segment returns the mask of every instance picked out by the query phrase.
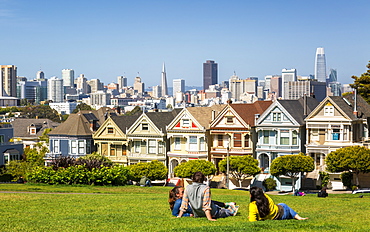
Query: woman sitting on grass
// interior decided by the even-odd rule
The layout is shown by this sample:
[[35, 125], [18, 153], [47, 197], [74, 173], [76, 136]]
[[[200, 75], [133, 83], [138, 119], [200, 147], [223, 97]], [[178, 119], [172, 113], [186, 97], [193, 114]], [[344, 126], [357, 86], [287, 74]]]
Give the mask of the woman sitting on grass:
[[[181, 186], [175, 186], [174, 188], [170, 190], [169, 194], [169, 198], [168, 200], [170, 207], [173, 216], [178, 216], [180, 211], [180, 207], [181, 205], [184, 192], [184, 188]], [[210, 202], [217, 205], [220, 207], [227, 208], [231, 208], [237, 204], [234, 202], [225, 203], [211, 200], [213, 201]], [[192, 209], [190, 205], [189, 205], [187, 210], [186, 211], [182, 216], [186, 217], [190, 216], [191, 218], [193, 215]]]
[[250, 192], [249, 216], [249, 221], [270, 220], [283, 220], [290, 219], [305, 220], [309, 218], [303, 218], [299, 216], [296, 212], [284, 203], [280, 203], [276, 205], [270, 197], [264, 193], [262, 189], [258, 187], [251, 187]]

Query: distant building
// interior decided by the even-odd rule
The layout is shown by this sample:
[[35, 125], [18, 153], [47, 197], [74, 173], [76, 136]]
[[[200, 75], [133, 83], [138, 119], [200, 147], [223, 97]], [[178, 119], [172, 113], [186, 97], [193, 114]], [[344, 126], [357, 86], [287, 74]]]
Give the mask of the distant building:
[[203, 63], [203, 88], [204, 90], [209, 88], [209, 85], [213, 85], [218, 83], [218, 64], [211, 60], [207, 60], [206, 63]]
[[296, 69], [282, 69], [282, 90], [281, 94], [283, 98], [284, 98], [287, 86], [286, 86], [288, 82], [292, 82], [297, 81], [297, 76]]
[[315, 64], [315, 69], [314, 73], [315, 77], [316, 80], [322, 82], [326, 82], [326, 60], [325, 55], [324, 48], [320, 47], [316, 49]]
[[277, 98], [282, 97], [282, 77], [280, 76], [273, 76], [270, 81], [270, 93], [274, 93], [274, 96]]
[[79, 103], [75, 102], [61, 102], [59, 103], [49, 103], [50, 108], [55, 109], [58, 113], [63, 115], [67, 114], [71, 114], [76, 108]]
[[156, 85], [158, 86], [153, 86], [152, 97], [155, 98], [160, 98], [162, 95], [162, 89], [160, 85]]
[[127, 86], [127, 78], [124, 76], [118, 76], [117, 78], [117, 82], [119, 86], [120, 91], [122, 88]]
[[3, 96], [16, 97], [17, 95], [16, 91], [17, 71], [17, 67], [14, 65], [0, 65], [0, 78], [1, 76], [0, 95]]
[[36, 80], [44, 80], [45, 78], [44, 72], [42, 70], [38, 70], [40, 71], [37, 71], [36, 76]]
[[74, 88], [74, 70], [70, 69], [63, 69], [62, 72], [63, 86], [66, 86]]
[[110, 101], [111, 95], [112, 94], [106, 93], [103, 91], [98, 91], [94, 93], [91, 93], [90, 96], [90, 104], [94, 106], [103, 107], [109, 105], [110, 105]]
[[284, 99], [291, 99], [293, 100], [298, 99], [306, 95], [306, 96], [310, 96], [314, 97], [319, 101], [321, 101], [327, 96], [326, 91], [327, 91], [325, 82], [320, 82], [312, 80], [308, 80], [306, 81], [291, 81], [287, 83], [286, 84], [286, 89]]
[[184, 93], [185, 91], [185, 80], [181, 79], [174, 79], [173, 82], [173, 93], [182, 92]]
[[167, 77], [166, 76], [165, 63], [163, 63], [163, 66], [161, 76], [161, 95], [164, 96], [168, 95]]
[[104, 89], [104, 87], [103, 83], [101, 83], [99, 79], [92, 79], [86, 82], [90, 87], [91, 91], [91, 93], [96, 93], [96, 92]]
[[141, 82], [141, 77], [137, 76], [136, 78], [135, 76], [134, 86], [134, 90], [138, 92], [136, 93], [140, 93], [139, 94], [144, 92], [145, 88], [145, 86], [143, 82]]
[[245, 93], [252, 94], [256, 94], [257, 85], [257, 81], [254, 79], [245, 79], [243, 80], [238, 77], [234, 71], [234, 75], [230, 77], [229, 83], [230, 91], [234, 100], [237, 101], [241, 100], [241, 96]]
[[27, 81], [21, 81], [17, 83], [17, 97], [21, 99], [26, 99], [31, 102], [38, 104], [42, 101], [47, 100], [48, 97], [47, 92], [48, 84], [46, 80], [38, 79], [39, 80]]
[[78, 92], [83, 94], [87, 94], [91, 92], [91, 88], [90, 85], [87, 84], [87, 80], [84, 76], [84, 74], [80, 74], [80, 75], [77, 79], [77, 90]]
[[54, 102], [63, 102], [64, 98], [64, 94], [63, 79], [60, 79], [54, 76], [55, 77], [51, 77], [48, 81], [48, 100], [50, 100]]

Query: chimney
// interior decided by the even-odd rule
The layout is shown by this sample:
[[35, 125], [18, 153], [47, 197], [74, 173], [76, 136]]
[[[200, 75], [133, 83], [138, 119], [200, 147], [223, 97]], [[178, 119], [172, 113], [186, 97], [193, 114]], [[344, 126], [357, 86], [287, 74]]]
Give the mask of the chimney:
[[257, 121], [260, 116], [260, 114], [255, 114], [255, 126], [257, 123]]
[[358, 117], [357, 106], [357, 91], [355, 88], [354, 95], [354, 109], [353, 114], [357, 117]]
[[303, 101], [304, 112], [303, 113], [306, 118], [307, 115], [307, 98], [306, 94], [304, 94]]
[[216, 111], [214, 110], [212, 110], [212, 121], [215, 119], [216, 115]]
[[90, 121], [90, 130], [94, 132], [95, 130], [96, 132], [97, 126], [96, 120], [92, 119]]

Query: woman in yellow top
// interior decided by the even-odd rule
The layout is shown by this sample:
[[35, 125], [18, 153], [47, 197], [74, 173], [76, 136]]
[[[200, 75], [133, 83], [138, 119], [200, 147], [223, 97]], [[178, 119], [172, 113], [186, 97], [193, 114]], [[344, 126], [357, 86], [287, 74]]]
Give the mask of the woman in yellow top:
[[251, 187], [250, 192], [251, 202], [249, 206], [249, 221], [268, 220], [283, 220], [290, 219], [305, 220], [309, 218], [303, 218], [299, 216], [296, 212], [284, 203], [280, 203], [276, 205], [270, 197], [264, 193], [262, 189], [258, 187]]

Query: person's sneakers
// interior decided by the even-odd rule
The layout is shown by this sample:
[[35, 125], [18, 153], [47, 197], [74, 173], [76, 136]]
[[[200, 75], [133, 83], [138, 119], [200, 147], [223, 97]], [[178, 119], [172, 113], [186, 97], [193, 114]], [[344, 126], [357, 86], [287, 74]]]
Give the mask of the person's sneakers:
[[225, 204], [225, 208], [228, 208], [232, 206], [235, 206], [237, 204], [234, 202], [226, 202]]
[[235, 209], [233, 215], [234, 216], [236, 216], [237, 212], [238, 212], [239, 206], [237, 205], [233, 207], [235, 207]]

